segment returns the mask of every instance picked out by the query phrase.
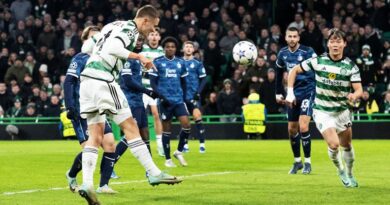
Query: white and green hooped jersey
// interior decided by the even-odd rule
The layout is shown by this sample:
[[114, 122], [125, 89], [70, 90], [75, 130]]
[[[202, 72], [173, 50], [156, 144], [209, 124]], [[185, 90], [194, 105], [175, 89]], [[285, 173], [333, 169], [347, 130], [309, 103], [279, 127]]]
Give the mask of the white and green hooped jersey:
[[131, 51], [135, 48], [137, 39], [139, 35], [135, 22], [131, 20], [127, 21], [116, 21], [111, 23], [104, 26], [101, 32], [93, 36], [97, 41], [93, 49], [93, 51], [82, 74], [82, 75], [91, 77], [107, 81], [112, 81], [118, 77], [118, 74], [123, 67], [127, 60], [128, 59], [121, 59], [116, 56], [108, 54], [104, 47], [108, 39], [113, 38], [117, 38], [121, 40], [127, 50]]
[[305, 60], [301, 64], [301, 66], [304, 71], [314, 70], [315, 74], [316, 84], [316, 94], [314, 108], [315, 109], [333, 113], [340, 112], [348, 109], [348, 101], [347, 96], [351, 91], [351, 83], [360, 82], [361, 80], [359, 69], [349, 58], [344, 58], [338, 61], [333, 61], [326, 53], [322, 55]]
[[[147, 58], [152, 60], [156, 58], [164, 55], [164, 51], [162, 47], [160, 46], [159, 46], [156, 48], [151, 48], [149, 45], [145, 44], [144, 43], [141, 54], [145, 56]], [[147, 78], [143, 77], [142, 79], [142, 83], [146, 88], [151, 89], [150, 82], [151, 81]], [[146, 72], [148, 72], [147, 70]]]

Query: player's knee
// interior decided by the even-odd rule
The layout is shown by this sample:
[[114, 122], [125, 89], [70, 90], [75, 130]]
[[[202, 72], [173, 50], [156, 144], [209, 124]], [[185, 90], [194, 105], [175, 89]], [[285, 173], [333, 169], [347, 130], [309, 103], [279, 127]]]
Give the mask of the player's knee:
[[182, 126], [182, 130], [186, 130], [190, 131], [191, 128], [190, 123], [183, 123]]
[[104, 152], [109, 152], [110, 153], [115, 152], [115, 147], [116, 149], [115, 143], [108, 143], [103, 145]]
[[329, 142], [328, 145], [329, 148], [333, 150], [338, 150], [340, 145], [338, 144], [340, 143], [334, 142]]
[[299, 129], [300, 133], [304, 133], [309, 131], [309, 127], [308, 124], [304, 124], [300, 126]]
[[289, 124], [288, 126], [288, 130], [289, 136], [294, 136], [298, 133], [299, 129], [298, 127], [298, 123], [293, 123], [295, 124]]
[[116, 148], [114, 136], [111, 134], [106, 134], [104, 137], [104, 139], [102, 143], [102, 146], [105, 152], [115, 152], [115, 146]]
[[290, 137], [294, 136], [298, 133], [298, 129], [294, 128], [289, 128], [288, 131]]

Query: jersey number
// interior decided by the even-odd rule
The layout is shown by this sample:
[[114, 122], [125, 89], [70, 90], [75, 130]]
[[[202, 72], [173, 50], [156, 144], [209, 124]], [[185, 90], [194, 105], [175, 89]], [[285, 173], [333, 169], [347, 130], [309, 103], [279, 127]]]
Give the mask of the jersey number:
[[112, 31], [111, 29], [110, 31], [105, 34], [104, 34], [103, 38], [100, 38], [96, 45], [99, 49], [97, 50], [100, 51], [101, 51], [102, 47], [106, 40], [110, 35]]

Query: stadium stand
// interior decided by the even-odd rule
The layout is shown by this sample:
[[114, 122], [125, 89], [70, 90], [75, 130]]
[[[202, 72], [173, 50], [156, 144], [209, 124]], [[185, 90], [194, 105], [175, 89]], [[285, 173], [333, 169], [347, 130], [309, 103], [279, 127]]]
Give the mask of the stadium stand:
[[[365, 114], [373, 101], [378, 104], [379, 112], [389, 112], [390, 72], [390, 23], [384, 19], [390, 19], [389, 1], [377, 0], [358, 1], [336, 0], [276, 0], [272, 1], [258, 0], [241, 1], [233, 0], [206, 0], [202, 1], [186, 0], [159, 1], [153, 0], [68, 0], [5, 0], [0, 2], [0, 106], [4, 117], [27, 116], [32, 115], [45, 116], [52, 116], [59, 112], [58, 100], [63, 103], [63, 85], [65, 73], [72, 56], [79, 52], [81, 47], [80, 34], [84, 27], [92, 24], [101, 26], [116, 20], [127, 20], [133, 18], [137, 9], [144, 4], [152, 4], [161, 12], [160, 30], [163, 38], [168, 35], [176, 37], [180, 43], [189, 40], [196, 42], [196, 55], [204, 62], [208, 75], [208, 83], [202, 95], [207, 111], [213, 114], [239, 114], [242, 100], [238, 100], [228, 111], [221, 100], [229, 99], [224, 89], [224, 82], [231, 82], [234, 91], [232, 94], [241, 98], [248, 95], [250, 89], [254, 89], [259, 93], [264, 93], [264, 81], [268, 87], [267, 70], [275, 68], [276, 53], [285, 44], [283, 31], [289, 26], [296, 26], [301, 30], [301, 43], [313, 47], [318, 55], [326, 50], [327, 32], [330, 27], [338, 27], [347, 33], [348, 44], [346, 55], [357, 62], [367, 83], [365, 88], [369, 98], [362, 101], [356, 110]], [[254, 42], [258, 47], [259, 58], [254, 66], [248, 67], [237, 65], [232, 61], [231, 51], [234, 44], [242, 39]], [[283, 113], [284, 109], [268, 96], [263, 103], [274, 113]], [[370, 48], [369, 58], [374, 62], [373, 66], [364, 66], [366, 57], [361, 56], [366, 45]], [[217, 94], [217, 106], [211, 107], [216, 102], [209, 102], [210, 93]]]

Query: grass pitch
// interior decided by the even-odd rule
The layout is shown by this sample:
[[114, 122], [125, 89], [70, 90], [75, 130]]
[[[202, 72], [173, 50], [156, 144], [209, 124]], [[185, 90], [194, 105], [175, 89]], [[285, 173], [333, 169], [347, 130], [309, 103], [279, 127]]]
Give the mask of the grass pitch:
[[[98, 195], [102, 204], [114, 204], [118, 205], [139, 204], [145, 205], [176, 204], [196, 205], [205, 204], [225, 205], [246, 204], [383, 204], [390, 204], [390, 189], [387, 185], [390, 177], [390, 159], [388, 155], [390, 148], [390, 141], [380, 140], [353, 140], [356, 154], [355, 175], [361, 187], [354, 189], [344, 188], [336, 174], [336, 170], [328, 158], [326, 144], [321, 140], [313, 140], [312, 151], [312, 162], [313, 172], [309, 175], [287, 175], [292, 163], [292, 156], [288, 140], [281, 141], [207, 141], [207, 154], [200, 154], [197, 149], [199, 142], [191, 141], [190, 146], [191, 152], [185, 155], [190, 166], [166, 169], [163, 165], [163, 158], [158, 157], [155, 150], [153, 156], [160, 168], [167, 170], [172, 174], [184, 177], [184, 182], [178, 185], [172, 186], [162, 185], [155, 187], [150, 186], [145, 180], [145, 172], [129, 152], [124, 155], [114, 169], [121, 178], [116, 180], [111, 180], [111, 187], [121, 193], [114, 195]], [[87, 204], [78, 194], [71, 193], [67, 188], [67, 183], [64, 174], [71, 164], [75, 155], [80, 149], [76, 141], [22, 141], [8, 142], [1, 141], [0, 146], [0, 205], [54, 205]], [[99, 168], [95, 172], [95, 186], [99, 180]], [[176, 147], [177, 141], [172, 141], [172, 147]], [[77, 180], [81, 183], [81, 173]], [[156, 144], [152, 144], [154, 151]], [[179, 163], [174, 159], [175, 164]]]

